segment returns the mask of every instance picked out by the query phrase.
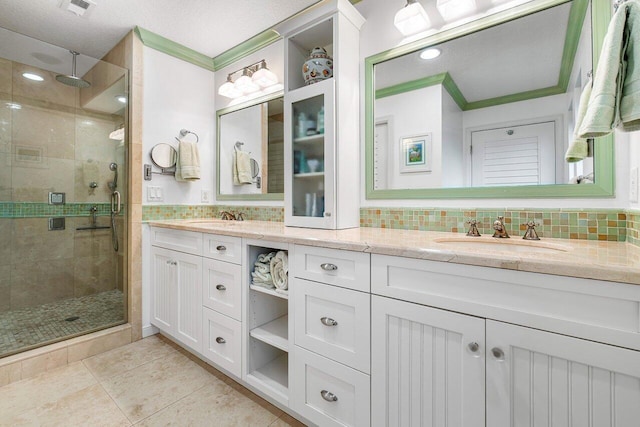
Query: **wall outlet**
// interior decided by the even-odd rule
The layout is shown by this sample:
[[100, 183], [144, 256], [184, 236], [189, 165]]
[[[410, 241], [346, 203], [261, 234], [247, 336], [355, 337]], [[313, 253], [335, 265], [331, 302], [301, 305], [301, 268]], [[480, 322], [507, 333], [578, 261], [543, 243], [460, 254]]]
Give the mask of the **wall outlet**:
[[630, 183], [629, 196], [630, 202], [638, 202], [639, 182], [638, 171], [638, 167], [635, 167], [630, 170]]
[[203, 189], [202, 191], [201, 189], [201, 202], [204, 203], [210, 203], [212, 198], [212, 191]]
[[162, 187], [154, 186], [148, 186], [147, 189], [147, 201], [159, 202], [164, 200]]

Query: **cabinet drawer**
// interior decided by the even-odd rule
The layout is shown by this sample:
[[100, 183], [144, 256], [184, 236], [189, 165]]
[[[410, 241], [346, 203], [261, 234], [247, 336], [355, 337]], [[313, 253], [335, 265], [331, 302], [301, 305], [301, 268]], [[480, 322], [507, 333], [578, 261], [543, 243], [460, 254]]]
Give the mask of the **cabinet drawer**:
[[241, 264], [241, 238], [237, 237], [208, 234], [204, 233], [203, 236], [203, 256], [236, 264]]
[[370, 379], [367, 375], [308, 351], [296, 346], [295, 350], [292, 401], [293, 410], [299, 413], [313, 422], [321, 426], [370, 426]]
[[296, 245], [295, 250], [294, 272], [297, 277], [366, 292], [370, 292], [370, 255], [366, 253], [306, 246]]
[[226, 370], [238, 378], [241, 378], [241, 323], [228, 317], [207, 308], [203, 306], [203, 354], [208, 360]]
[[295, 344], [364, 372], [369, 373], [370, 366], [370, 294], [340, 288], [328, 285], [315, 283], [300, 279], [295, 279]]
[[161, 247], [191, 254], [198, 255], [202, 255], [203, 242], [201, 233], [186, 231], [163, 228], [155, 227], [151, 227], [151, 244], [154, 246]]
[[203, 305], [218, 312], [237, 320], [241, 320], [241, 267], [240, 265], [204, 258], [203, 261]]

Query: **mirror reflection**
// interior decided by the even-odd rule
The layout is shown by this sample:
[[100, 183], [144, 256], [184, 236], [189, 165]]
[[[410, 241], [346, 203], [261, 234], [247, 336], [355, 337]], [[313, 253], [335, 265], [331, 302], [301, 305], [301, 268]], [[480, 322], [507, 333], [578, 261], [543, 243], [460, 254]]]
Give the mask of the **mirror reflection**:
[[246, 107], [241, 107], [222, 110], [218, 112], [218, 193], [222, 200], [238, 196], [246, 200], [248, 195], [258, 199], [276, 195], [281, 197], [284, 190], [284, 134], [283, 97], [281, 96], [262, 103]]
[[565, 162], [565, 152], [570, 144], [580, 95], [592, 68], [591, 21], [589, 2], [572, 1], [517, 19], [376, 64], [374, 68], [375, 93], [374, 97], [373, 190], [398, 189], [537, 185], [593, 182], [594, 163], [592, 156], [575, 163]]

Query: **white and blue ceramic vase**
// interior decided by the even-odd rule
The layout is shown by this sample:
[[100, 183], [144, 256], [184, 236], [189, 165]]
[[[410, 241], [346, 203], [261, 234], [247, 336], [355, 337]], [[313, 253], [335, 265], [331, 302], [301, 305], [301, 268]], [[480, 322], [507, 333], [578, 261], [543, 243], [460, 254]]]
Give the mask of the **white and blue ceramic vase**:
[[310, 55], [304, 63], [302, 69], [305, 85], [309, 85], [333, 77], [333, 60], [324, 48], [320, 47], [315, 47], [310, 53]]

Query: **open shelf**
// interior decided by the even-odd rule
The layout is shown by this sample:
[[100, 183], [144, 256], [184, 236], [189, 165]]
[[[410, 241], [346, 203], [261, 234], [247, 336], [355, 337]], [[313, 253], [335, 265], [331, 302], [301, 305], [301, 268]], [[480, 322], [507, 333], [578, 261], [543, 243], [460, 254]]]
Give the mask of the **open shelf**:
[[251, 290], [262, 293], [280, 298], [287, 300], [288, 298], [288, 292], [286, 293], [278, 292], [274, 289], [270, 289], [260, 286], [251, 284], [250, 287]]
[[288, 315], [285, 315], [270, 322], [255, 328], [250, 331], [250, 336], [258, 340], [275, 347], [284, 351], [288, 351]]
[[253, 377], [261, 383], [261, 384], [283, 396], [288, 396], [288, 354], [286, 353], [266, 364], [260, 368], [252, 371], [249, 375]]
[[323, 170], [322, 172], [314, 172], [302, 173], [294, 174], [293, 176], [296, 178], [309, 178], [324, 177], [325, 174]]
[[293, 139], [294, 144], [299, 145], [322, 143], [324, 138], [325, 133], [320, 133], [322, 134], [316, 134], [298, 138]]

